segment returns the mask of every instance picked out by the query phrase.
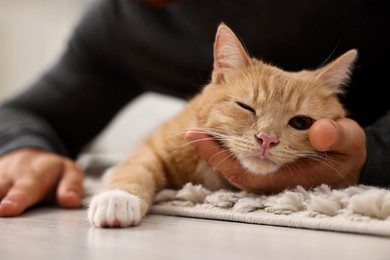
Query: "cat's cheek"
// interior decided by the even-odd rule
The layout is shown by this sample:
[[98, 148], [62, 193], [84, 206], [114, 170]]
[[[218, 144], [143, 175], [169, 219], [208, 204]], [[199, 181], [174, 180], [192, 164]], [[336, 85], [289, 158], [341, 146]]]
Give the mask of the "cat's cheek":
[[88, 218], [92, 225], [96, 227], [129, 227], [138, 225], [141, 221], [142, 217], [141, 218], [140, 202], [139, 198], [135, 196], [124, 191], [118, 190], [110, 190], [94, 196], [91, 201], [88, 211]]

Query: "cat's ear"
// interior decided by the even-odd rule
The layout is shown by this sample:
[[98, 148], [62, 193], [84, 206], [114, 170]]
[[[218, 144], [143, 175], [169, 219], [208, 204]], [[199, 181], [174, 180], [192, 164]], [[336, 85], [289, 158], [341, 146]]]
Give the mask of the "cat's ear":
[[212, 75], [212, 83], [219, 83], [224, 80], [224, 74], [227, 70], [232, 69], [239, 68], [248, 65], [250, 61], [250, 59], [240, 41], [235, 34], [229, 27], [222, 23], [218, 28], [214, 44], [214, 67]]
[[328, 86], [333, 91], [336, 93], [342, 93], [343, 89], [342, 87], [348, 83], [351, 75], [353, 66], [357, 58], [358, 54], [357, 49], [351, 49], [343, 54], [333, 61], [322, 68], [318, 70], [318, 75], [324, 83], [324, 85]]

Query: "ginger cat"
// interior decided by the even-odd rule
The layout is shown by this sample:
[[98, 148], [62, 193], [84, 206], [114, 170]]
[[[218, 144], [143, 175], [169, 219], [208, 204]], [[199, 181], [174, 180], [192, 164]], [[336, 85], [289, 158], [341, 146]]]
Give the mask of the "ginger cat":
[[209, 134], [230, 151], [244, 167], [255, 174], [271, 174], [278, 169], [303, 157], [315, 157], [320, 155], [309, 145], [308, 130], [314, 121], [323, 118], [342, 118], [347, 114], [338, 99], [338, 94], [343, 92], [342, 86], [348, 82], [353, 64], [357, 56], [357, 51], [352, 49], [328, 64], [315, 70], [304, 70], [296, 72], [288, 72], [248, 56], [238, 38], [225, 24], [221, 24], [217, 30], [214, 47], [214, 67], [211, 81], [199, 94], [195, 96], [177, 116], [163, 125], [144, 142], [141, 147], [126, 160], [115, 167], [104, 180], [104, 191], [94, 196], [89, 207], [88, 218], [93, 225], [99, 227], [127, 227], [140, 224], [152, 203], [156, 192], [166, 187], [179, 188], [188, 182], [198, 183], [212, 190], [228, 188], [229, 184], [217, 174], [197, 154], [191, 145], [185, 141], [185, 130], [193, 129]]

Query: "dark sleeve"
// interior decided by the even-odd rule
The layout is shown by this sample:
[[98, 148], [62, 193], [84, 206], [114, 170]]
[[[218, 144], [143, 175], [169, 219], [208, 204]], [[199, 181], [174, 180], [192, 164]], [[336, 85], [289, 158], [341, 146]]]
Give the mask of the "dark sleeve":
[[370, 126], [365, 128], [366, 135], [367, 151], [367, 158], [366, 163], [360, 178], [360, 182], [361, 184], [377, 186], [384, 187], [390, 187], [390, 110], [387, 114], [380, 119], [374, 124]]
[[111, 1], [95, 1], [93, 5], [88, 8], [70, 38], [67, 49], [57, 63], [46, 72], [31, 86], [17, 96], [0, 105], [0, 155], [22, 147], [33, 147], [47, 150], [75, 158], [82, 148], [103, 129], [116, 113], [128, 102], [142, 92], [130, 73], [123, 68], [120, 56], [112, 56], [110, 50], [117, 48], [111, 41], [116, 37], [113, 28], [116, 24], [115, 10]]

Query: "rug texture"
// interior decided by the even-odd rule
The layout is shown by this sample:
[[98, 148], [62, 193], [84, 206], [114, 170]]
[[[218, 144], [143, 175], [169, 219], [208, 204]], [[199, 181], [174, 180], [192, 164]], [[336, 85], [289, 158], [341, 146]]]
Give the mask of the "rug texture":
[[[390, 190], [367, 186], [359, 185], [340, 190], [332, 189], [326, 185], [322, 185], [309, 191], [299, 187], [273, 195], [259, 195], [242, 191], [221, 190], [212, 192], [200, 185], [194, 185], [189, 183], [179, 190], [166, 189], [159, 192], [156, 196], [149, 213], [154, 214], [232, 221], [245, 223], [320, 230], [365, 234], [390, 237]], [[83, 203], [86, 208], [92, 196], [99, 192], [101, 180], [96, 178], [87, 178], [85, 182], [85, 198]]]
[[269, 196], [252, 194], [245, 192], [235, 192], [227, 190], [212, 192], [199, 185], [188, 184], [178, 191], [172, 190], [162, 190], [156, 197], [155, 202], [151, 209], [150, 214], [158, 214], [201, 218], [267, 225], [353, 233], [366, 234], [390, 237], [390, 191], [368, 186], [359, 185], [340, 190], [331, 189], [326, 185], [322, 185], [312, 190], [308, 191], [300, 187]]

